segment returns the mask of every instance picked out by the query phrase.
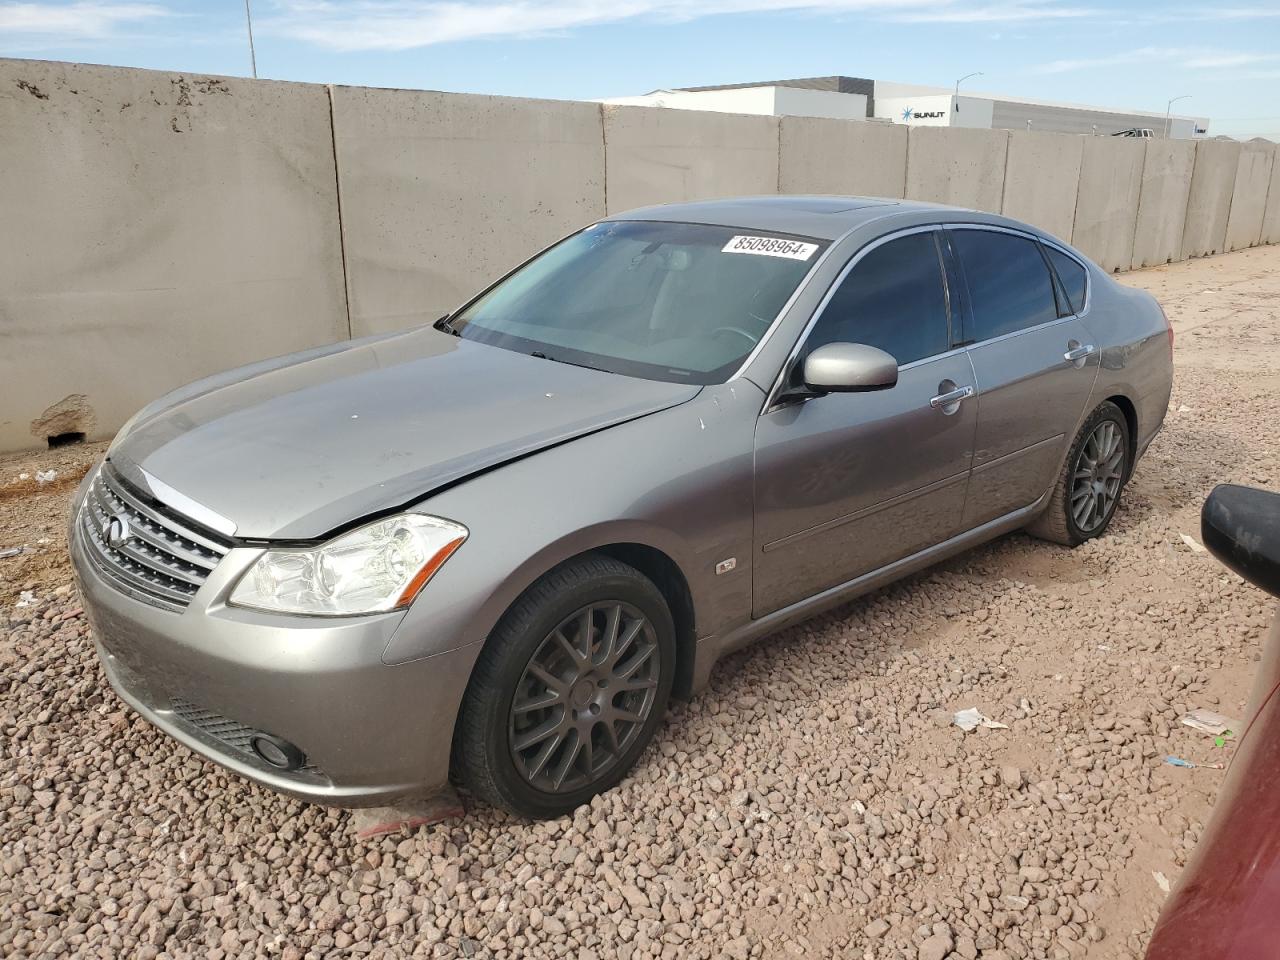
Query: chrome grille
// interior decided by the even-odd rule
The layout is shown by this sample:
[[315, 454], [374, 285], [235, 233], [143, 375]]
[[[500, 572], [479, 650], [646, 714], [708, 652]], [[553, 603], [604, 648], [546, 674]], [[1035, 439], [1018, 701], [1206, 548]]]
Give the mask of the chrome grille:
[[[101, 575], [120, 590], [136, 599], [170, 610], [183, 610], [229, 548], [225, 545], [192, 530], [178, 517], [146, 503], [126, 486], [106, 464], [94, 479], [80, 510], [79, 525], [87, 556]], [[119, 518], [127, 524], [129, 536], [115, 547], [107, 542], [105, 531], [113, 518]]]

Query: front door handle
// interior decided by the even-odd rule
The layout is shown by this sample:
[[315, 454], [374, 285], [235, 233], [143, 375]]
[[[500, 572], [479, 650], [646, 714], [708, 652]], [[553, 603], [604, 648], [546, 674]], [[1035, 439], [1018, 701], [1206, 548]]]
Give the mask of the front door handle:
[[1083, 360], [1093, 354], [1097, 348], [1091, 344], [1080, 345], [1075, 341], [1071, 341], [1068, 345], [1070, 349], [1062, 356], [1066, 362], [1073, 363]]
[[960, 403], [974, 394], [973, 386], [962, 386], [947, 391], [931, 398], [930, 405], [935, 409], [939, 409], [948, 414], [953, 413]]

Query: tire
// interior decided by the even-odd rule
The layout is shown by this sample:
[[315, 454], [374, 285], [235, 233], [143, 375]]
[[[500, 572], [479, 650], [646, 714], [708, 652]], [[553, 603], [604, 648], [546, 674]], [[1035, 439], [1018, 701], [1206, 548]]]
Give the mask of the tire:
[[534, 583], [506, 612], [480, 654], [463, 700], [454, 737], [454, 771], [477, 797], [521, 816], [537, 819], [560, 817], [620, 782], [636, 764], [663, 719], [676, 668], [676, 640], [672, 615], [659, 589], [637, 570], [608, 556], [589, 554], [554, 569]]
[[[1099, 405], [1087, 418], [1075, 438], [1053, 490], [1049, 505], [1041, 515], [1027, 527], [1027, 532], [1041, 539], [1073, 547], [1103, 534], [1109, 526], [1120, 501], [1132, 467], [1129, 426], [1123, 412], [1114, 404], [1108, 401]], [[1114, 480], [1114, 492], [1098, 510], [1100, 502], [1096, 497], [1085, 507], [1089, 511], [1080, 519], [1072, 505], [1080, 506], [1085, 497], [1077, 485], [1087, 481], [1096, 487], [1100, 482], [1109, 488]], [[1100, 447], [1089, 444], [1096, 435], [1108, 449], [1119, 443], [1107, 458], [1108, 469], [1094, 481], [1078, 474], [1088, 469]]]

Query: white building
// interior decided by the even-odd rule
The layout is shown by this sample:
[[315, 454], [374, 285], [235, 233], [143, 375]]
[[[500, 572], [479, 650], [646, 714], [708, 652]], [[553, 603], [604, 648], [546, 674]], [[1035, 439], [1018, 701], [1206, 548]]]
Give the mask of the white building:
[[1156, 137], [1191, 138], [1208, 135], [1208, 118], [1171, 114], [1167, 122], [1164, 114], [972, 92], [956, 93], [945, 88], [836, 76], [657, 91], [638, 97], [609, 98], [600, 102], [752, 114], [830, 117], [848, 119], [870, 119], [917, 126], [953, 126], [1108, 135], [1135, 128], [1151, 130]]
[[868, 99], [866, 95], [777, 85], [766, 85], [706, 90], [660, 90], [640, 96], [611, 98], [600, 101], [609, 104], [648, 106], [744, 114], [759, 114], [781, 116], [813, 116], [863, 120], [868, 118]]

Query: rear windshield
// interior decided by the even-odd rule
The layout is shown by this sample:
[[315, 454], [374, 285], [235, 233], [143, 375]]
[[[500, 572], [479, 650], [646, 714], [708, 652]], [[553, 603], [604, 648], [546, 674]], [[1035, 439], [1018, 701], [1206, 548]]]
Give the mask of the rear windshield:
[[541, 254], [449, 320], [450, 327], [461, 337], [554, 360], [648, 379], [705, 384], [723, 382], [733, 374], [766, 332], [827, 244], [823, 241], [730, 227], [664, 222], [612, 221], [594, 225]]

